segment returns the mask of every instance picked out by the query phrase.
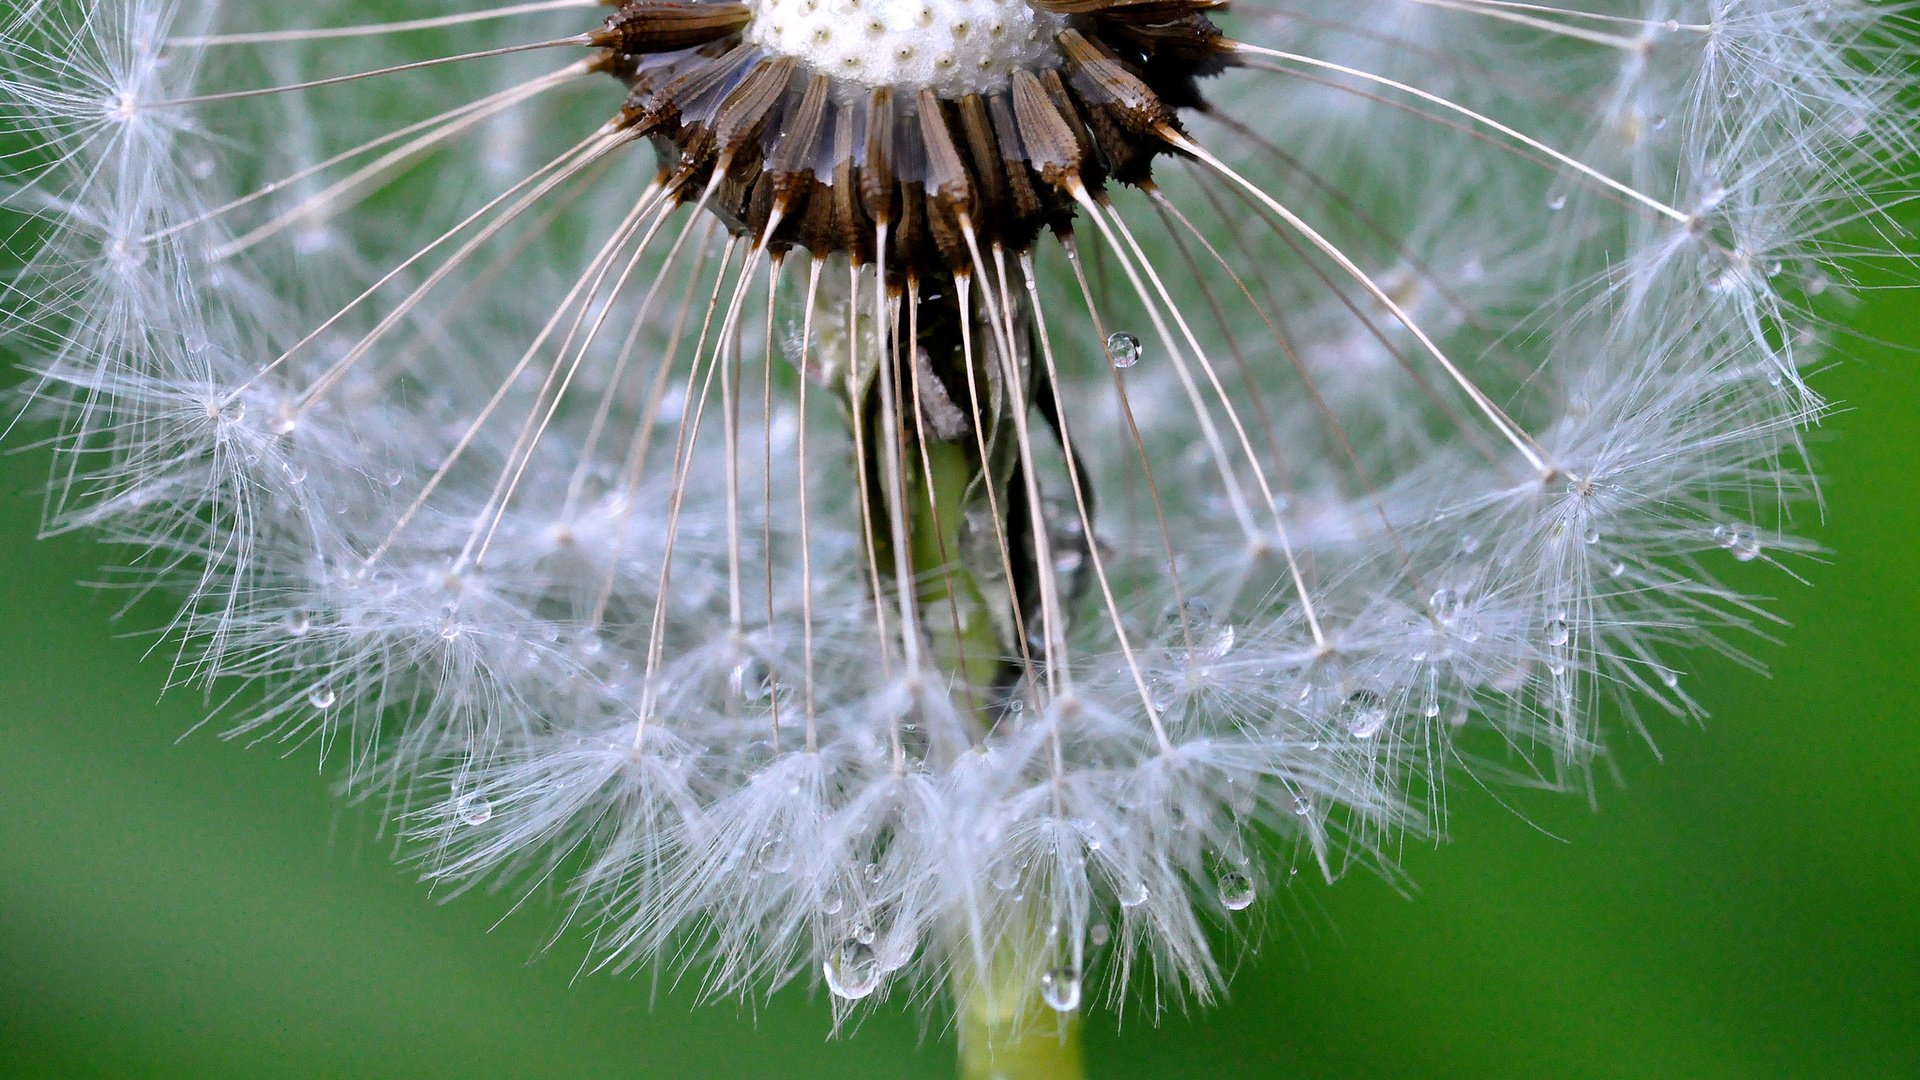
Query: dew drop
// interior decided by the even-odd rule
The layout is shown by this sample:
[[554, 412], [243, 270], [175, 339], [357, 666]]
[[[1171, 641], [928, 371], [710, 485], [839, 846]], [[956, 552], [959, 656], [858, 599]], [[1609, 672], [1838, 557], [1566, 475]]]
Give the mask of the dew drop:
[[1369, 739], [1377, 735], [1387, 722], [1388, 712], [1385, 702], [1378, 693], [1371, 690], [1360, 690], [1350, 695], [1344, 704], [1345, 725], [1350, 735], [1360, 739]]
[[316, 685], [309, 690], [307, 697], [309, 702], [314, 709], [325, 710], [334, 705], [337, 700], [337, 694], [331, 687], [323, 683]]
[[1292, 800], [1292, 810], [1295, 815], [1303, 817], [1310, 815], [1312, 811], [1312, 802], [1306, 795], [1295, 795]]
[[1012, 859], [1002, 859], [995, 864], [990, 873], [990, 882], [995, 889], [1005, 892], [1012, 889], [1018, 881], [1021, 869], [1020, 865]]
[[1111, 931], [1105, 923], [1095, 923], [1088, 929], [1088, 943], [1095, 948], [1104, 947], [1110, 939]]
[[1118, 902], [1122, 908], [1135, 908], [1146, 902], [1149, 896], [1149, 889], [1144, 880], [1136, 879], [1122, 882], [1116, 890]]
[[311, 614], [303, 610], [295, 610], [287, 613], [284, 617], [283, 622], [286, 632], [292, 637], [302, 637], [309, 633], [312, 628]]
[[1139, 361], [1142, 351], [1141, 339], [1136, 335], [1126, 331], [1116, 331], [1108, 336], [1106, 343], [1107, 355], [1115, 368], [1124, 369], [1133, 367]]
[[1429, 599], [1430, 608], [1435, 618], [1447, 622], [1454, 620], [1460, 613], [1462, 603], [1460, 594], [1456, 590], [1449, 588], [1441, 588], [1432, 593]]
[[[1207, 643], [1216, 640], [1216, 628], [1211, 606], [1201, 599], [1188, 599], [1180, 603], [1169, 605], [1162, 614], [1159, 625], [1159, 637], [1171, 647], [1181, 647], [1190, 642], [1195, 649], [1205, 648]], [[1231, 646], [1231, 635], [1227, 642]]]
[[1564, 209], [1568, 202], [1568, 196], [1564, 193], [1556, 193], [1549, 199], [1547, 204], [1549, 209], [1556, 212]]
[[1627, 564], [1623, 561], [1614, 561], [1610, 566], [1608, 570], [1609, 577], [1618, 578], [1624, 576], [1628, 569]]
[[1588, 545], [1593, 545], [1598, 543], [1601, 538], [1601, 531], [1595, 526], [1589, 525], [1585, 530], [1582, 535], [1583, 542]]
[[469, 826], [479, 826], [489, 821], [493, 815], [493, 807], [490, 799], [476, 793], [470, 793], [460, 797], [457, 801], [455, 811], [460, 821]]
[[845, 907], [844, 897], [837, 886], [828, 889], [823, 896], [821, 902], [821, 910], [823, 914], [830, 916], [837, 914]]
[[1736, 561], [1747, 562], [1757, 559], [1761, 553], [1761, 544], [1757, 533], [1750, 528], [1739, 525], [1717, 526], [1714, 530], [1714, 534], [1722, 546], [1730, 552]]
[[775, 875], [784, 874], [793, 865], [793, 852], [784, 839], [776, 837], [763, 842], [757, 853], [756, 860], [758, 868], [767, 873]]
[[879, 963], [870, 945], [856, 938], [843, 942], [833, 949], [823, 965], [823, 973], [829, 991], [839, 998], [850, 1001], [863, 999], [872, 994], [879, 984], [881, 973]]
[[729, 674], [729, 687], [736, 699], [747, 702], [764, 702], [773, 695], [777, 687], [776, 680], [771, 667], [762, 658], [750, 656], [733, 667]]
[[1565, 618], [1557, 616], [1548, 620], [1545, 625], [1546, 640], [1551, 645], [1557, 647], [1568, 645], [1571, 635], [1569, 625]]
[[1071, 967], [1062, 966], [1051, 969], [1043, 974], [1041, 980], [1041, 995], [1044, 1002], [1057, 1012], [1071, 1012], [1078, 1008], [1082, 994], [1081, 981], [1078, 971]]
[[1232, 911], [1244, 910], [1252, 904], [1256, 898], [1256, 891], [1253, 883], [1247, 875], [1239, 871], [1230, 871], [1221, 875], [1217, 882], [1218, 896], [1223, 906]]

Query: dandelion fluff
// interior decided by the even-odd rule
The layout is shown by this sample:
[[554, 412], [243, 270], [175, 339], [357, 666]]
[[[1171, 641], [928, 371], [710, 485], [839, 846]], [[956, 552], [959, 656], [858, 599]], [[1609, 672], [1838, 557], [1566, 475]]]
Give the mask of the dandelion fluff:
[[1812, 493], [1800, 440], [1824, 407], [1805, 377], [1836, 336], [1821, 315], [1853, 260], [1887, 254], [1877, 217], [1912, 194], [1911, 7], [1863, 0], [1592, 0], [1569, 8], [1463, 0], [1137, 4], [1089, 0], [905, 8], [846, 0], [473, 6], [320, 2], [289, 12], [202, 0], [29, 0], [0, 17], [1, 194], [18, 263], [4, 284], [4, 326], [30, 360], [29, 410], [57, 434], [45, 522], [133, 547], [133, 584], [177, 592], [178, 678], [215, 688], [216, 723], [247, 736], [316, 744], [398, 814], [426, 875], [450, 886], [557, 887], [604, 967], [665, 966], [718, 995], [756, 995], [794, 980], [825, 985], [839, 1013], [894, 994], [953, 997], [990, 1040], [1097, 1005], [1210, 1000], [1224, 983], [1220, 941], [1295, 863], [1330, 878], [1356, 865], [1387, 873], [1396, 835], [1437, 830], [1449, 771], [1579, 787], [1616, 711], [1644, 732], [1699, 711], [1679, 679], [1689, 649], [1735, 649], [1767, 616], [1716, 576], [1733, 563], [1793, 561], [1792, 509]]

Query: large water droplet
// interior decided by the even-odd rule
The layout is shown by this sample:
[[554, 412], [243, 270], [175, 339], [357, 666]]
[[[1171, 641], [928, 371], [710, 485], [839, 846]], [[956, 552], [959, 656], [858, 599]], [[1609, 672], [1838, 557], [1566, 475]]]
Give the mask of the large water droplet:
[[996, 861], [990, 871], [990, 882], [994, 888], [1000, 891], [1010, 891], [1018, 882], [1022, 867], [1010, 857]]
[[1144, 880], [1135, 879], [1121, 882], [1116, 889], [1117, 900], [1122, 908], [1133, 908], [1143, 904], [1149, 897], [1149, 888]]
[[1217, 883], [1218, 895], [1223, 906], [1232, 911], [1244, 910], [1252, 904], [1256, 898], [1256, 891], [1252, 880], [1245, 874], [1239, 871], [1228, 871], [1220, 876]]
[[756, 856], [758, 868], [767, 873], [777, 875], [785, 873], [793, 865], [793, 851], [784, 839], [776, 837], [767, 840], [760, 847]]
[[1385, 702], [1377, 692], [1362, 689], [1351, 694], [1344, 704], [1344, 723], [1349, 733], [1355, 738], [1366, 739], [1374, 737], [1387, 724], [1388, 710]]
[[871, 995], [880, 982], [881, 970], [873, 949], [866, 943], [855, 939], [843, 942], [833, 949], [823, 964], [823, 972], [828, 989], [836, 996], [845, 1000], [859, 1000]]
[[772, 696], [776, 689], [776, 680], [771, 666], [758, 656], [749, 656], [734, 666], [729, 673], [729, 687], [736, 699], [747, 702], [763, 702]]
[[337, 694], [331, 687], [323, 683], [316, 685], [309, 690], [307, 697], [310, 704], [313, 708], [322, 710], [327, 709], [334, 705], [337, 700]]
[[1044, 1002], [1057, 1012], [1070, 1012], [1078, 1008], [1082, 994], [1081, 980], [1078, 971], [1071, 967], [1063, 966], [1051, 969], [1043, 974], [1041, 980], [1041, 995]]
[[1444, 622], [1450, 622], [1457, 618], [1461, 610], [1462, 599], [1458, 591], [1450, 588], [1441, 588], [1432, 593], [1429, 600], [1430, 608], [1435, 618]]
[[456, 802], [455, 811], [459, 819], [465, 824], [472, 826], [482, 825], [489, 821], [493, 815], [493, 807], [488, 797], [475, 793], [470, 793], [460, 797]]
[[290, 636], [300, 637], [309, 633], [312, 627], [312, 619], [310, 614], [304, 610], [297, 609], [287, 613], [284, 618], [284, 624], [286, 631]]
[[1567, 646], [1571, 636], [1570, 628], [1566, 619], [1562, 617], [1556, 616], [1548, 620], [1545, 625], [1545, 633], [1548, 644], [1555, 647]]
[[1761, 552], [1761, 543], [1756, 531], [1743, 525], [1716, 526], [1713, 533], [1722, 546], [1728, 550], [1737, 561], [1746, 562], [1758, 558]]
[[1114, 367], [1122, 369], [1130, 368], [1139, 362], [1142, 351], [1141, 339], [1136, 335], [1126, 331], [1116, 331], [1108, 336], [1106, 343], [1107, 354]]

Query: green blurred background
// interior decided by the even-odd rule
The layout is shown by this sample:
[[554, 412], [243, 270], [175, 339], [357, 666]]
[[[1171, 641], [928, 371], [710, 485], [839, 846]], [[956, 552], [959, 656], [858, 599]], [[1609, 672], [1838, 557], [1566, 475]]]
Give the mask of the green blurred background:
[[[1784, 646], [1758, 645], [1771, 679], [1704, 656], [1688, 685], [1714, 716], [1704, 729], [1656, 724], [1659, 751], [1619, 738], [1620, 786], [1602, 778], [1595, 808], [1575, 798], [1452, 786], [1451, 841], [1403, 853], [1413, 895], [1364, 874], [1263, 899], [1267, 926], [1221, 1007], [1162, 1020], [1095, 1016], [1087, 1026], [1093, 1077], [1370, 1078], [1483, 1077], [1920, 1078], [1920, 453], [1920, 365], [1905, 351], [1856, 343], [1852, 359], [1818, 384], [1846, 409], [1815, 434], [1827, 519], [1803, 513], [1802, 530], [1834, 551], [1829, 563], [1801, 566], [1809, 587], [1752, 566], [1754, 587], [1777, 592]], [[554, 913], [539, 907], [504, 921], [505, 899], [473, 896], [443, 906], [391, 860], [374, 816], [335, 800], [311, 750], [246, 749], [202, 732], [176, 742], [202, 715], [193, 694], [162, 695], [165, 658], [140, 661], [165, 607], [149, 603], [115, 624], [117, 598], [80, 587], [106, 555], [81, 539], [34, 540], [46, 452], [27, 450], [0, 457], [0, 1077], [306, 1078], [643, 1077], [949, 1077], [951, 1044], [906, 1007], [889, 1007], [835, 1038], [820, 993], [786, 992], [764, 1007], [696, 1005], [690, 993], [622, 976], [577, 977], [578, 941], [539, 956]], [[1920, 295], [1871, 291], [1847, 323], [1878, 339], [1920, 343]]]

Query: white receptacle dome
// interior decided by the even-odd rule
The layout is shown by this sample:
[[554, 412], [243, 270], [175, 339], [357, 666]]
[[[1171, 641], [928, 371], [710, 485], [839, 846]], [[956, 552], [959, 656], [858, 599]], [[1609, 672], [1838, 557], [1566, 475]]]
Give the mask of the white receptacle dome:
[[1034, 9], [1024, 0], [750, 0], [754, 13], [743, 38], [774, 53], [797, 58], [816, 71], [865, 87], [890, 86], [912, 94], [929, 87], [944, 99], [1003, 90], [1015, 70], [1050, 66], [1058, 51], [1053, 38], [1066, 23], [1062, 17]]

